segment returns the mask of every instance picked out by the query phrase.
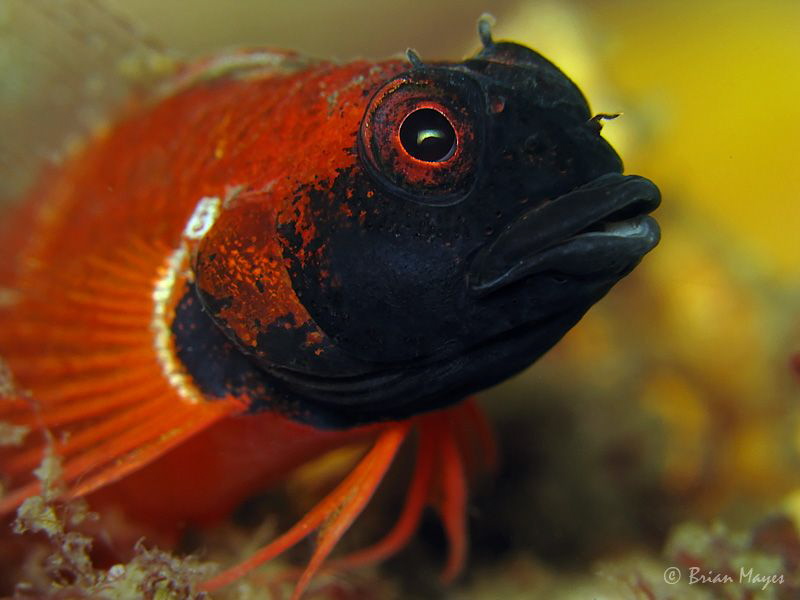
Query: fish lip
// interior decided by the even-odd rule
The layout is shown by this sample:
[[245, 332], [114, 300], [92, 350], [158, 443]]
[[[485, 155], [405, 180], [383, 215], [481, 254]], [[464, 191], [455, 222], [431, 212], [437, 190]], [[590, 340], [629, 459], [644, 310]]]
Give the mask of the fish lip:
[[660, 205], [660, 192], [655, 184], [642, 176], [607, 173], [554, 199], [539, 205], [522, 214], [490, 243], [479, 250], [471, 263], [467, 278], [470, 291], [478, 296], [490, 293], [522, 279], [545, 272], [586, 277], [601, 277], [629, 270], [659, 242], [660, 230], [655, 220], [647, 215]]

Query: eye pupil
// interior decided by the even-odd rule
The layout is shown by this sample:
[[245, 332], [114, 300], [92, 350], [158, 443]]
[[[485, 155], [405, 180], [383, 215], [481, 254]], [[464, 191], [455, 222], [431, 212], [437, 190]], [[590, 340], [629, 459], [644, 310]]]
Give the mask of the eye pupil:
[[435, 129], [424, 129], [419, 131], [418, 130], [416, 142], [418, 146], [422, 146], [433, 143], [436, 143], [444, 138], [445, 134], [443, 131]]
[[456, 132], [446, 117], [436, 110], [429, 108], [423, 108], [411, 112], [404, 120], [400, 128], [400, 140], [403, 147], [411, 156], [419, 160], [430, 162], [441, 162], [448, 159], [454, 152], [456, 144]]

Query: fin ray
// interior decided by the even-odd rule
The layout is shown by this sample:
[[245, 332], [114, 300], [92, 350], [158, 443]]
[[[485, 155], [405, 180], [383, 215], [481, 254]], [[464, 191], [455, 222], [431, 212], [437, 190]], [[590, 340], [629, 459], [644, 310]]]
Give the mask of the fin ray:
[[[66, 460], [75, 453], [89, 448], [96, 443], [109, 439], [115, 434], [125, 431], [131, 423], [142, 422], [163, 408], [158, 402], [149, 401], [139, 405], [128, 406], [126, 410], [119, 410], [109, 418], [104, 419], [100, 422], [83, 422], [77, 431], [59, 430], [59, 435], [56, 439], [55, 450], [62, 459]], [[33, 447], [17, 455], [5, 462], [5, 468], [10, 472], [23, 472], [36, 466], [41, 458], [43, 443], [38, 447]]]
[[184, 406], [182, 412], [174, 418], [180, 424], [140, 445], [133, 450], [116, 458], [88, 477], [81, 478], [70, 491], [71, 497], [79, 497], [92, 492], [112, 482], [117, 480], [149, 463], [187, 439], [205, 429], [227, 415], [238, 410], [239, 406], [237, 402], [204, 405], [199, 411], [196, 407]]
[[102, 372], [111, 369], [118, 368], [120, 364], [141, 366], [152, 363], [152, 358], [138, 350], [123, 346], [118, 349], [107, 349], [102, 352], [84, 353], [76, 353], [69, 356], [41, 356], [41, 348], [36, 352], [31, 348], [27, 348], [28, 352], [17, 351], [16, 356], [25, 356], [27, 360], [18, 364], [15, 370], [16, 376], [21, 377], [32, 376], [57, 378], [74, 374], [88, 374], [94, 372]]
[[154, 289], [172, 254], [163, 244], [131, 236], [122, 240], [104, 256], [80, 256], [48, 279], [36, 270], [21, 275], [17, 285], [22, 299], [18, 305], [0, 315], [0, 350], [22, 389], [30, 390], [25, 398], [0, 399], [0, 420], [49, 435], [31, 435], [18, 447], [0, 448], [0, 463], [8, 492], [0, 502], [0, 511], [10, 510], [39, 488], [31, 471], [40, 463], [49, 442], [60, 459], [68, 496], [86, 494], [147, 464], [171, 448], [225, 416], [243, 408], [235, 399], [192, 402], [184, 390], [177, 390], [165, 374], [154, 336]]

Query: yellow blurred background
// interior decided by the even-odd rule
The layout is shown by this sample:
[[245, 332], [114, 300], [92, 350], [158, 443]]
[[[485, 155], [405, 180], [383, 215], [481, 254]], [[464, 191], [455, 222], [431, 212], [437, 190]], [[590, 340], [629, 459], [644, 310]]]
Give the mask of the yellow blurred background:
[[[583, 88], [595, 112], [623, 112], [622, 118], [605, 123], [604, 133], [621, 153], [628, 171], [652, 178], [662, 189], [662, 243], [627, 280], [610, 293], [555, 350], [525, 374], [481, 395], [496, 424], [506, 459], [493, 492], [478, 493], [474, 557], [497, 536], [513, 531], [517, 539], [505, 542], [518, 555], [574, 566], [640, 549], [657, 554], [672, 528], [685, 520], [724, 521], [734, 527], [750, 527], [779, 509], [800, 524], [800, 377], [792, 377], [788, 358], [800, 350], [800, 6], [796, 0], [665, 0], [647, 3], [630, 0], [512, 1], [307, 1], [302, 3], [255, 0], [222, 1], [104, 0], [108, 6], [184, 56], [203, 54], [234, 46], [259, 45], [294, 49], [322, 58], [386, 57], [414, 47], [424, 59], [458, 59], [477, 49], [476, 18], [486, 10], [496, 16], [495, 37], [529, 44], [563, 68]], [[502, 575], [527, 580], [513, 564]]]

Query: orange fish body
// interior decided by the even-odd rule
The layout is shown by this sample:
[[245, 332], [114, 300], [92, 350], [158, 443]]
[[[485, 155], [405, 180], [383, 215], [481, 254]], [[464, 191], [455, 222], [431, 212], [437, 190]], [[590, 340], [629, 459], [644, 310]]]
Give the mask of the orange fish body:
[[[109, 295], [114, 290], [121, 299], [108, 308], [133, 315], [153, 311], [153, 291], [140, 288], [137, 276], [155, 284], [158, 275], [168, 296], [168, 283], [179, 289], [180, 278], [188, 268], [189, 253], [199, 234], [187, 231], [193, 214], [203, 206], [239, 206], [221, 216], [241, 221], [223, 224], [241, 234], [249, 227], [272, 227], [298, 182], [335, 176], [337, 170], [353, 160], [342, 150], [352, 143], [352, 132], [335, 121], [357, 122], [364, 105], [363, 86], [368, 72], [376, 82], [401, 69], [399, 62], [377, 66], [361, 62], [343, 68], [324, 63], [296, 74], [274, 74], [277, 69], [265, 68], [266, 73], [247, 73], [238, 80], [233, 73], [212, 77], [141, 111], [89, 145], [87, 149], [41, 186], [25, 208], [28, 220], [33, 206], [37, 212], [20, 239], [9, 238], [15, 245], [6, 256], [17, 257], [14, 278], [2, 283], [33, 302], [57, 292], [76, 294], [75, 289]], [[256, 248], [242, 235], [231, 245], [220, 239], [220, 252], [226, 253], [225, 274], [241, 281], [240, 295], [247, 296], [268, 285], [268, 300], [258, 299], [261, 320], [290, 313], [303, 322], [310, 318], [280, 270], [265, 267], [280, 254], [273, 236], [258, 240], [263, 246]], [[95, 325], [78, 300], [66, 300], [62, 311], [64, 320], [89, 319], [87, 325]], [[31, 328], [14, 332], [15, 353], [25, 346], [26, 334], [39, 351], [46, 340]], [[93, 348], [76, 323], [77, 335], [89, 354], [103, 348]], [[296, 154], [319, 155], [319, 159], [292, 164]], [[5, 224], [12, 237], [24, 230], [12, 219]], [[162, 311], [169, 312], [177, 298], [159, 298]], [[13, 321], [29, 310], [24, 303], [14, 305]], [[116, 349], [133, 350], [134, 344], [108, 340]], [[184, 248], [184, 264], [167, 264]], [[329, 99], [334, 94], [342, 107], [333, 112]], [[137, 289], [140, 297], [125, 294], [126, 286]], [[286, 143], [298, 146], [290, 155], [284, 150]], [[322, 131], [324, 135], [307, 136], [307, 129]], [[159, 328], [150, 314], [148, 328]], [[187, 388], [180, 393], [187, 399], [194, 391]], [[129, 326], [143, 335], [139, 322]], [[260, 222], [246, 221], [254, 213]], [[59, 281], [48, 281], [58, 272]], [[249, 315], [236, 315], [243, 322]]]
[[[229, 73], [183, 90], [119, 123], [39, 186], [19, 217], [5, 222], [4, 256], [17, 258], [0, 284], [18, 297], [0, 313], [0, 354], [8, 364], [18, 387], [31, 393], [44, 424], [58, 436], [66, 434], [78, 455], [114, 438], [122, 444], [104, 459], [112, 461], [153, 444], [153, 458], [180, 441], [185, 432], [195, 432], [221, 420], [225, 421], [204, 434], [212, 441], [223, 436], [241, 443], [259, 419], [266, 420], [267, 443], [250, 456], [265, 472], [286, 470], [287, 456], [308, 457], [352, 435], [311, 429], [271, 414], [248, 419], [224, 418], [243, 411], [244, 401], [225, 398], [210, 404], [171, 359], [170, 340], [161, 344], [154, 339], [169, 332], [175, 297], [189, 264], [170, 264], [183, 245], [186, 225], [202, 198], [257, 202], [263, 219], [273, 219], [290, 173], [302, 179], [322, 175], [340, 166], [335, 157], [350, 140], [333, 125], [326, 89], [337, 90], [372, 71], [376, 81], [402, 68], [395, 61], [378, 68], [363, 62], [343, 68], [321, 63], [299, 76], [270, 67], [239, 79]], [[300, 134], [297, 143], [303, 143], [302, 130], [291, 119], [292, 112], [310, 128], [328, 127], [331, 133], [321, 164], [307, 165], [312, 174], [293, 171], [279, 140]], [[307, 320], [287, 281], [270, 281], [270, 305], [278, 315], [291, 311]], [[210, 452], [202, 472], [209, 483], [206, 499], [213, 496], [214, 482], [244, 471], [217, 464], [227, 456], [242, 462], [242, 454]], [[189, 517], [202, 517], [210, 508], [194, 510], [203, 495], [196, 490], [173, 504]], [[364, 101], [360, 85], [340, 93], [351, 111], [359, 111]], [[122, 441], [133, 425], [148, 431], [125, 447]], [[99, 422], [108, 425], [107, 438], [89, 439]], [[113, 468], [86, 491], [120, 476]], [[157, 285], [166, 293], [158, 309], [153, 306]], [[31, 452], [24, 468], [35, 467], [39, 459]], [[243, 483], [237, 482], [228, 489], [240, 498]], [[86, 481], [87, 468], [73, 473]], [[308, 106], [307, 111], [287, 110], [296, 106]], [[232, 191], [248, 181], [248, 190]], [[170, 406], [183, 408], [171, 417]], [[289, 56], [269, 55], [273, 59], [289, 60]], [[252, 471], [248, 478], [263, 479]], [[159, 440], [174, 434], [174, 441]]]
[[417, 465], [399, 523], [381, 542], [344, 562], [353, 565], [381, 559], [402, 546], [415, 529], [425, 503], [437, 505], [452, 546], [444, 577], [454, 578], [464, 561], [465, 469], [491, 454], [491, 439], [478, 412], [464, 397], [518, 372], [541, 355], [657, 243], [658, 228], [646, 214], [658, 204], [658, 190], [644, 178], [621, 175], [621, 161], [600, 135], [581, 93], [555, 66], [522, 45], [495, 42], [481, 24], [482, 51], [463, 63], [423, 64], [418, 58], [337, 65], [257, 50], [209, 61], [189, 69], [155, 100], [141, 103], [40, 183], [19, 210], [0, 226], [0, 253], [9, 259], [0, 268], [0, 354], [15, 388], [0, 404], [0, 421], [30, 428], [24, 442], [0, 453], [6, 494], [0, 504], [6, 513], [40, 489], [32, 473], [49, 447], [61, 458], [67, 497], [88, 495], [97, 504], [123, 503], [132, 517], [163, 531], [224, 516], [245, 497], [327, 450], [359, 440], [374, 444], [351, 474], [296, 526], [245, 563], [206, 583], [206, 590], [220, 587], [321, 527], [315, 552], [296, 589], [297, 596], [369, 499], [411, 428], [419, 431]]
[[[383, 426], [369, 425], [341, 430], [319, 429], [271, 411], [246, 416], [247, 397], [207, 398], [176, 361], [170, 333], [176, 302], [191, 273], [192, 218], [206, 198], [258, 207], [259, 222], [243, 223], [237, 229], [273, 221], [295, 182], [330, 176], [352, 159], [341, 151], [352, 144], [351, 130], [336, 123], [358, 121], [367, 99], [363, 91], [404, 69], [400, 60], [379, 64], [360, 62], [341, 67], [322, 62], [298, 72], [273, 64], [291, 62], [295, 56], [257, 53], [267, 64], [224, 69], [223, 73], [192, 75], [193, 82], [160, 102], [137, 109], [43, 181], [15, 213], [3, 221], [0, 247], [3, 257], [0, 287], [10, 300], [0, 307], [0, 356], [10, 372], [17, 396], [7, 397], [0, 412], [4, 421], [32, 428], [24, 444], [2, 454], [7, 495], [0, 501], [5, 512], [40, 488], [31, 476], [51, 439], [63, 462], [64, 478], [72, 495], [89, 495], [90, 506], [125, 506], [127, 516], [167, 539], [187, 523], [203, 523], [226, 515], [248, 495], [269, 485], [300, 464], [340, 445], [374, 438]], [[260, 318], [292, 314], [302, 322], [310, 320], [286, 277], [269, 280], [269, 311]], [[299, 152], [321, 158], [298, 166], [284, 149], [286, 143], [313, 145]], [[230, 246], [227, 266], [235, 271], [237, 258], [252, 248]], [[254, 285], [252, 265], [245, 265], [239, 276], [242, 286]], [[272, 238], [260, 250], [265, 261], [278, 252]], [[306, 129], [325, 130], [325, 136], [305, 136]]]

